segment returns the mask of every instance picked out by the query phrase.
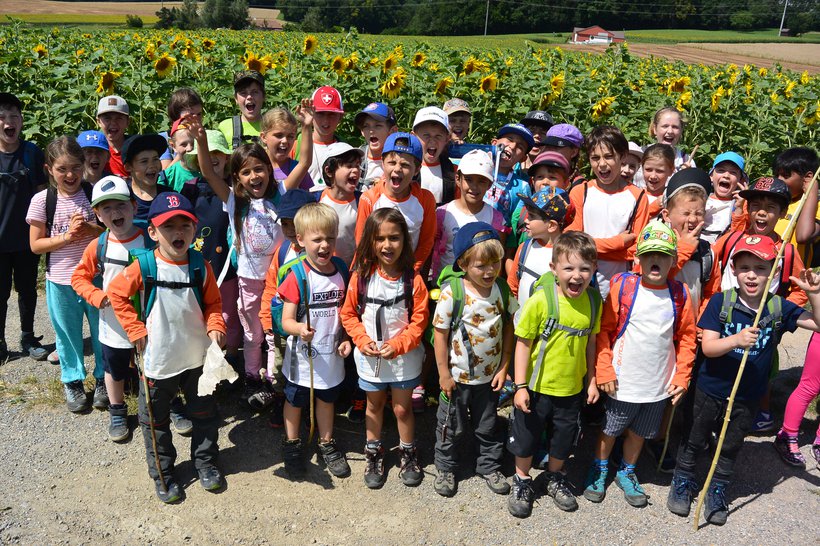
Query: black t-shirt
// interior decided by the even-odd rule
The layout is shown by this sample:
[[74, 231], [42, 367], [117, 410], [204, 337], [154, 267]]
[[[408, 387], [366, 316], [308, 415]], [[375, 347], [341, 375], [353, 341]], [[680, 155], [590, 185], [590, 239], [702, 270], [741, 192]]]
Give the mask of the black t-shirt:
[[31, 199], [40, 186], [46, 185], [47, 181], [44, 170], [44, 154], [35, 144], [22, 140], [16, 152], [10, 153], [0, 152], [0, 252], [17, 252], [30, 249], [29, 242], [29, 227], [26, 221], [26, 216]]
[[[128, 186], [131, 191], [132, 196], [135, 200], [137, 204], [137, 210], [134, 218], [137, 225], [141, 227], [147, 225], [148, 215], [151, 204], [154, 200], [143, 200], [135, 195], [131, 186], [131, 182], [129, 178]], [[171, 187], [161, 184], [157, 184], [156, 189], [156, 195], [165, 192], [177, 193]]]
[[[229, 249], [227, 236], [229, 225], [228, 215], [223, 208], [223, 203], [214, 193], [206, 181], [201, 178], [197, 178], [196, 186], [198, 190], [198, 196], [195, 202], [195, 213], [198, 219], [197, 232], [194, 242], [194, 247], [201, 251], [206, 260], [208, 260], [217, 276], [220, 274], [227, 258]], [[231, 267], [226, 276], [228, 280], [237, 276], [235, 270]], [[184, 186], [191, 186], [189, 182]]]

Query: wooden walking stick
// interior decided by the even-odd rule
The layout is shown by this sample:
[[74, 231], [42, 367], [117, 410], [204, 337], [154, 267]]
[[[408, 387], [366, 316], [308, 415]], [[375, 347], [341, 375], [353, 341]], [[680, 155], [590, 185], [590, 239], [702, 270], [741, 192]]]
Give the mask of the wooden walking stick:
[[[314, 366], [312, 352], [312, 343], [308, 341], [307, 347], [310, 375], [310, 386], [309, 401], [310, 421], [308, 443], [311, 443], [315, 432], [315, 411], [314, 388]], [[303, 293], [305, 300], [304, 302], [306, 314], [306, 323], [309, 330], [311, 330], [309, 300], [310, 296], [308, 290], [308, 285], [306, 277], [303, 281]]]
[[158, 473], [160, 482], [164, 493], [168, 493], [167, 485], [161, 469], [159, 460], [156, 435], [152, 405], [150, 400], [148, 382], [142, 362], [142, 357], [141, 352], [134, 350], [134, 362], [142, 379], [143, 394], [148, 415], [149, 421], [149, 426], [154, 456], [155, 469]]
[[[714, 456], [708, 474], [697, 503], [693, 524], [696, 531], [698, 530], [700, 517], [706, 493], [712, 481], [723, 444], [735, 398], [749, 354], [751, 348], [746, 348], [742, 357], [736, 377], [729, 397], [721, 430]], [[776, 270], [776, 266], [782, 258], [786, 245], [790, 241], [803, 207], [810, 192], [815, 191], [815, 185], [819, 171], [815, 172], [795, 210], [782, 237], [783, 241], [778, 252], [764, 288], [763, 295], [751, 328], [756, 328], [766, 305], [767, 298]]]
[[660, 457], [659, 457], [657, 466], [656, 471], [660, 472], [663, 461], [668, 449], [669, 437], [673, 420], [674, 419], [675, 411], [677, 406], [673, 404], [670, 414], [666, 428], [665, 437], [663, 446]]
[[699, 146], [700, 145], [695, 145], [692, 151], [689, 155], [689, 158], [685, 163], [687, 167], [691, 167], [696, 153], [697, 153]]

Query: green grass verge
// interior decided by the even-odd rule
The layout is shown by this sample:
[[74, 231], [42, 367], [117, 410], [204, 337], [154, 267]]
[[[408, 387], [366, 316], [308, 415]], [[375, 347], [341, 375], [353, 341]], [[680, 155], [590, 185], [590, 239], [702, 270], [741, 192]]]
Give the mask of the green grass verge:
[[[126, 22], [126, 15], [71, 14], [49, 14], [45, 13], [29, 14], [22, 14], [4, 13], [0, 24], [10, 22], [6, 17], [12, 17], [33, 24], [50, 24], [93, 25], [120, 25], [124, 26]], [[155, 16], [140, 16], [144, 24], [149, 25], [156, 23], [159, 19]]]
[[799, 37], [778, 37], [778, 29], [767, 29], [748, 31], [716, 30], [718, 31], [683, 29], [650, 29], [642, 30], [625, 31], [627, 42], [642, 43], [664, 43], [705, 42], [740, 43], [753, 42], [804, 43], [820, 43], [820, 32], [811, 32]]

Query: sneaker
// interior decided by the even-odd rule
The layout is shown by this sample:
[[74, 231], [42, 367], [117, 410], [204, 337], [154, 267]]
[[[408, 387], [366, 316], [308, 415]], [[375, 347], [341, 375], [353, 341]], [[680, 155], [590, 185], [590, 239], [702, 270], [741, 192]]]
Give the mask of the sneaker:
[[728, 506], [725, 499], [725, 489], [728, 483], [716, 480], [714, 480], [706, 493], [706, 498], [704, 503], [705, 509], [705, 518], [707, 522], [717, 525], [725, 525], [728, 515]]
[[120, 405], [110, 405], [108, 409], [110, 418], [110, 422], [108, 430], [109, 438], [114, 442], [122, 442], [128, 439], [130, 432], [127, 421], [128, 412], [127, 407], [124, 403]]
[[164, 489], [162, 483], [158, 478], [155, 482], [156, 496], [164, 503], [169, 504], [177, 502], [181, 499], [182, 495], [179, 487], [173, 479], [169, 477], [165, 477], [165, 487]]
[[641, 507], [646, 506], [648, 498], [644, 490], [637, 480], [635, 473], [631, 471], [619, 470], [615, 476], [615, 483], [623, 490], [626, 501], [633, 507]]
[[274, 393], [274, 398], [271, 406], [272, 408], [269, 420], [269, 426], [275, 429], [284, 428], [284, 421], [283, 414], [285, 399], [284, 395], [280, 394]]
[[9, 357], [8, 349], [5, 340], [0, 340], [0, 365], [5, 364]]
[[59, 365], [60, 361], [59, 356], [56, 350], [55, 348], [55, 350], [48, 354], [47, 358], [46, 359], [50, 364], [55, 365]]
[[546, 493], [553, 498], [555, 505], [559, 507], [562, 511], [572, 511], [577, 509], [578, 505], [569, 483], [565, 475], [560, 472], [549, 473], [549, 480], [546, 487]]
[[670, 488], [667, 501], [667, 507], [671, 513], [684, 517], [689, 516], [692, 501], [698, 486], [691, 475], [682, 473], [675, 471]]
[[413, 389], [412, 394], [412, 405], [414, 413], [423, 413], [425, 408], [425, 390], [423, 386], [418, 386]]
[[811, 451], [812, 449], [812, 455], [815, 460], [817, 464], [818, 468], [820, 468], [820, 443], [815, 442], [812, 446]]
[[481, 476], [486, 482], [489, 489], [493, 492], [500, 495], [508, 495], [511, 489], [509, 484], [504, 476], [500, 471], [497, 470]]
[[601, 502], [605, 498], [606, 490], [606, 481], [608, 473], [608, 469], [602, 468], [594, 462], [587, 475], [585, 482], [585, 488], [583, 494], [584, 498], [592, 502]]
[[447, 471], [439, 470], [436, 478], [434, 482], [434, 490], [440, 495], [446, 497], [451, 497], [456, 494], [457, 488], [454, 473]]
[[176, 432], [181, 435], [188, 435], [192, 433], [193, 429], [193, 424], [186, 414], [186, 408], [181, 398], [178, 396], [171, 401], [170, 416], [171, 422]]
[[806, 464], [806, 460], [799, 448], [797, 436], [790, 436], [781, 430], [775, 437], [773, 445], [776, 450], [785, 463], [793, 467], [805, 468]]
[[371, 489], [377, 489], [382, 487], [385, 482], [385, 477], [384, 458], [385, 452], [383, 447], [380, 442], [377, 446], [366, 445], [364, 453], [366, 460], [366, 467], [364, 476], [364, 480], [367, 487]]
[[34, 332], [26, 332], [22, 334], [20, 342], [21, 344], [22, 352], [34, 360], [39, 361], [43, 361], [48, 357], [49, 353], [40, 343], [42, 336], [34, 336]]
[[335, 440], [331, 439], [329, 442], [318, 442], [318, 449], [326, 465], [329, 472], [334, 476], [340, 478], [347, 477], [351, 474], [351, 470], [344, 453], [338, 449]]
[[511, 491], [508, 500], [508, 509], [511, 515], [520, 518], [525, 518], [531, 515], [534, 499], [534, 492], [531, 478], [523, 479], [517, 474], [513, 477]]
[[96, 379], [95, 384], [92, 401], [92, 407], [99, 410], [106, 410], [109, 406], [109, 400], [106, 386], [104, 380]]
[[772, 417], [771, 413], [760, 410], [757, 414], [754, 421], [752, 428], [752, 433], [758, 433], [772, 431], [774, 428], [774, 421]]
[[301, 439], [288, 440], [283, 436], [282, 442], [283, 444], [283, 456], [285, 469], [291, 478], [298, 478], [302, 476], [306, 469], [302, 454], [302, 446]]
[[246, 378], [246, 382], [243, 394], [243, 398], [252, 409], [259, 412], [265, 409], [273, 403], [273, 394], [267, 388], [263, 381]]
[[364, 423], [366, 410], [366, 399], [353, 398], [351, 401], [351, 406], [347, 413], [347, 417], [350, 422], [356, 424]]
[[399, 476], [405, 486], [416, 486], [420, 484], [423, 478], [423, 474], [417, 459], [417, 451], [415, 447], [405, 448], [399, 447], [401, 458], [400, 465]]
[[206, 491], [217, 491], [223, 488], [223, 478], [221, 472], [214, 465], [203, 469], [198, 469], [198, 475], [200, 483]]
[[83, 412], [89, 409], [88, 398], [82, 381], [77, 380], [69, 383], [64, 383], [64, 391], [68, 410], [75, 413]]
[[[644, 445], [647, 452], [653, 460], [657, 469], [657, 463], [661, 458], [664, 442], [662, 441], [646, 441]], [[676, 461], [667, 446], [667, 450], [660, 462], [659, 472], [667, 474], [673, 474], [676, 466]]]

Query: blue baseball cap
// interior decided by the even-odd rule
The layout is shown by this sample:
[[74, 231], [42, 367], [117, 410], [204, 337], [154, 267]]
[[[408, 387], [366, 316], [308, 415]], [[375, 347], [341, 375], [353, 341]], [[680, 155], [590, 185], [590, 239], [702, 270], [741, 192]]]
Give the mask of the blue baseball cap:
[[535, 146], [535, 141], [531, 132], [523, 125], [519, 123], [505, 124], [497, 133], [497, 138], [510, 134], [515, 134], [522, 138], [526, 143], [528, 147], [528, 150]]
[[277, 212], [279, 218], [293, 219], [300, 208], [309, 203], [313, 203], [317, 201], [318, 194], [314, 192], [310, 192], [297, 188], [285, 192], [282, 196], [280, 200]]
[[720, 154], [716, 157], [713, 163], [712, 168], [712, 172], [721, 162], [730, 162], [736, 165], [740, 169], [743, 174], [745, 174], [745, 161], [743, 157], [737, 153], [732, 151], [728, 151]]
[[539, 191], [531, 197], [525, 195], [520, 193], [518, 195], [524, 204], [542, 211], [549, 220], [554, 220], [560, 224], [562, 228], [571, 223], [575, 215], [575, 207], [571, 204], [568, 193], [564, 190], [559, 188], [551, 188], [547, 187]]
[[456, 234], [453, 242], [454, 258], [453, 271], [461, 271], [458, 261], [468, 249], [481, 242], [489, 240], [501, 240], [495, 229], [487, 222], [471, 222], [461, 227]]
[[81, 148], [88, 148], [90, 147], [102, 149], [109, 152], [109, 146], [105, 135], [101, 131], [93, 130], [87, 130], [79, 134], [76, 139]]
[[150, 206], [148, 214], [148, 220], [155, 226], [160, 226], [174, 216], [181, 215], [187, 217], [196, 223], [198, 220], [194, 212], [194, 208], [190, 201], [180, 193], [174, 192], [162, 192], [155, 197]]
[[385, 142], [382, 153], [383, 156], [390, 152], [409, 154], [416, 158], [418, 161], [422, 161], [423, 152], [420, 140], [414, 134], [403, 132], [398, 132], [389, 135]]
[[358, 113], [357, 114], [354, 119], [354, 124], [357, 128], [363, 122], [365, 117], [371, 117], [380, 121], [385, 121], [391, 126], [396, 125], [396, 117], [393, 109], [389, 106], [380, 102], [374, 102], [369, 104]]

